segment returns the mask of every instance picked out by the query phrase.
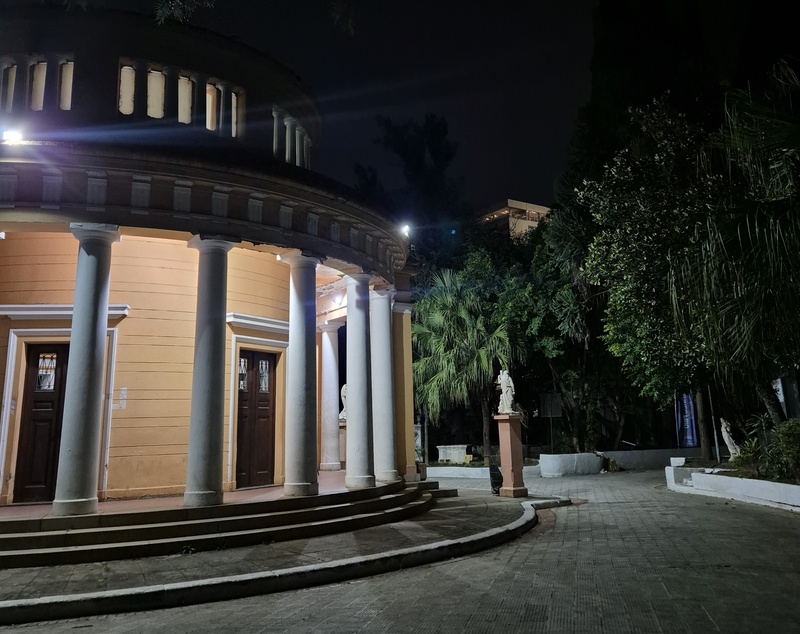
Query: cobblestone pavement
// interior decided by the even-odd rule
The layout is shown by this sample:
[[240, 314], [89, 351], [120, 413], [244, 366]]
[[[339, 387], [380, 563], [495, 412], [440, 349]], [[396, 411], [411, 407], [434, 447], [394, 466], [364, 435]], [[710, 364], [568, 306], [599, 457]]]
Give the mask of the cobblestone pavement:
[[[511, 543], [471, 556], [350, 582], [234, 601], [143, 613], [116, 615], [4, 628], [29, 632], [70, 632], [77, 629], [104, 632], [456, 632], [704, 632], [800, 632], [800, 515], [780, 510], [666, 491], [662, 472], [627, 472], [577, 478], [539, 479], [527, 483], [532, 495], [564, 495], [587, 502], [540, 513], [540, 526]], [[441, 480], [442, 485], [478, 491], [489, 489], [483, 480]], [[359, 539], [356, 532], [343, 539]]]

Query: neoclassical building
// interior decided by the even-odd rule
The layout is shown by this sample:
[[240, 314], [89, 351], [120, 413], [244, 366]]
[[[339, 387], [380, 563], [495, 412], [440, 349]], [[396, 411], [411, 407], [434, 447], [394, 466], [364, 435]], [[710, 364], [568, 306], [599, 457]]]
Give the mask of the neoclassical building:
[[[319, 470], [346, 469], [345, 486], [356, 489], [403, 477], [415, 481], [407, 239], [391, 221], [362, 202], [352, 191], [311, 171], [320, 124], [315, 106], [295, 76], [268, 56], [212, 33], [179, 25], [156, 26], [151, 17], [103, 10], [66, 10], [59, 3], [6, 2], [0, 12], [0, 237], [0, 475], [0, 503], [53, 502], [54, 515], [91, 514], [102, 499], [183, 494], [186, 506], [219, 504], [227, 490], [282, 484], [286, 495], [317, 495]], [[340, 444], [340, 386], [348, 384], [346, 439]], [[346, 325], [346, 350], [338, 350], [338, 329]], [[346, 355], [346, 376], [339, 376], [338, 354]]]

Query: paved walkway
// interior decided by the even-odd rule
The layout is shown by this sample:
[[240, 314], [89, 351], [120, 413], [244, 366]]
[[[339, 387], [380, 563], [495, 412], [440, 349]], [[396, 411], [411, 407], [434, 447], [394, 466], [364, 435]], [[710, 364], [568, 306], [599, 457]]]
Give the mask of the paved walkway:
[[[140, 613], [114, 615], [5, 628], [33, 632], [65, 632], [79, 629], [106, 632], [418, 632], [740, 632], [800, 632], [800, 515], [780, 510], [668, 492], [661, 472], [627, 472], [551, 480], [539, 479], [527, 483], [533, 495], [562, 495], [587, 501], [582, 504], [539, 512], [541, 521], [537, 528], [511, 543], [478, 554], [354, 581], [227, 602]], [[462, 498], [440, 501], [437, 517], [418, 521], [419, 528], [439, 533], [446, 524], [457, 531], [463, 521], [487, 521], [490, 515], [519, 514], [519, 504], [489, 496], [487, 482], [443, 480], [442, 486], [460, 486]], [[329, 547], [340, 548], [343, 556], [369, 543], [397, 547], [388, 540], [414, 541], [416, 530], [403, 521], [378, 538], [376, 528], [329, 538]], [[319, 557], [320, 541], [293, 542], [297, 557]], [[466, 508], [473, 502], [483, 511], [465, 520]], [[220, 562], [238, 556], [233, 551], [219, 555]], [[40, 574], [50, 578], [54, 571], [42, 570]]]

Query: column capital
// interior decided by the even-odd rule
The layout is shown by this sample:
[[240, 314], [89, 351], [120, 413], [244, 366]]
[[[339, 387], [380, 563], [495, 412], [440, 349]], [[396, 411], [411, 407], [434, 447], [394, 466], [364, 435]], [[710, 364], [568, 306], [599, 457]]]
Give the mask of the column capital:
[[293, 117], [291, 115], [285, 114], [284, 115], [284, 123], [287, 128], [292, 127], [293, 127], [297, 124], [297, 120]]
[[89, 223], [70, 223], [70, 232], [80, 241], [88, 240], [101, 241], [111, 243], [120, 241], [120, 236], [117, 225]]
[[202, 253], [217, 250], [226, 253], [239, 243], [240, 241], [233, 238], [222, 236], [207, 236], [200, 234], [195, 234], [187, 243], [187, 247], [197, 249]]
[[395, 289], [390, 287], [386, 289], [374, 289], [370, 291], [370, 299], [379, 299], [388, 298], [390, 302], [394, 297], [395, 293]]
[[293, 252], [286, 255], [280, 255], [280, 262], [284, 262], [289, 265], [291, 269], [298, 268], [302, 268], [311, 267], [316, 268], [320, 262], [320, 258], [310, 254], [299, 252]]
[[327, 323], [317, 325], [317, 330], [321, 332], [335, 332], [339, 330], [344, 324], [339, 322], [325, 322]]
[[412, 314], [413, 304], [409, 302], [401, 302], [395, 301], [392, 308], [393, 312], [407, 314]]
[[343, 277], [348, 286], [361, 284], [366, 283], [368, 284], [372, 279], [372, 274], [368, 273], [356, 273], [343, 276]]
[[295, 131], [301, 135], [305, 135], [307, 133], [306, 132], [305, 128], [301, 125], [298, 124]]
[[277, 106], [273, 106], [272, 111], [273, 116], [275, 117], [279, 117], [284, 116], [285, 112], [281, 107]]

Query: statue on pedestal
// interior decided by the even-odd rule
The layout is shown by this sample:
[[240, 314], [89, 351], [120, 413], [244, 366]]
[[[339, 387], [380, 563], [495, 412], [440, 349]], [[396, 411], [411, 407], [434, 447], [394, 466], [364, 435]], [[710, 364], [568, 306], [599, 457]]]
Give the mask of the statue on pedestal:
[[346, 404], [347, 396], [347, 384], [345, 383], [341, 389], [340, 395], [342, 403], [342, 409], [339, 414], [338, 419], [341, 421], [346, 421], [347, 415], [347, 408]]
[[498, 410], [498, 414], [512, 414], [517, 413], [514, 408], [514, 400], [515, 390], [513, 381], [510, 376], [507, 369], [503, 369], [498, 376], [497, 381], [501, 394]]

